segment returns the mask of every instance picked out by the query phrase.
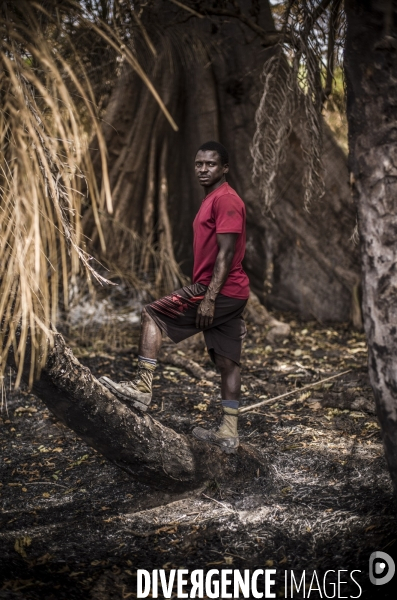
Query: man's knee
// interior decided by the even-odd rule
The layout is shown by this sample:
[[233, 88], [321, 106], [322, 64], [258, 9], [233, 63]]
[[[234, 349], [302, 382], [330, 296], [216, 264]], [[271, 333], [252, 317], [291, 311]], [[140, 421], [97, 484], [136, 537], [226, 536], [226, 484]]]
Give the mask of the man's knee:
[[223, 356], [219, 355], [215, 353], [215, 363], [217, 367], [221, 373], [229, 373], [239, 369], [239, 366], [233, 361]]
[[153, 320], [148, 311], [147, 310], [147, 306], [148, 305], [144, 306], [141, 312], [141, 323], [151, 321], [149, 320]]

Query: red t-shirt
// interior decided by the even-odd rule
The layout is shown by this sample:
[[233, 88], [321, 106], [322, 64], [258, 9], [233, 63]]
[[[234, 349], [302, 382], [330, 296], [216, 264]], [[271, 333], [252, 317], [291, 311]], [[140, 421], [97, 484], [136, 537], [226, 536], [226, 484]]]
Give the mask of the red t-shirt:
[[215, 263], [219, 250], [216, 235], [220, 233], [238, 233], [234, 256], [228, 277], [220, 293], [231, 298], [245, 299], [249, 297], [249, 280], [241, 265], [245, 253], [246, 239], [246, 216], [245, 205], [239, 196], [228, 184], [224, 183], [205, 197], [193, 223], [194, 237], [194, 242], [193, 246], [194, 254], [193, 283], [200, 283], [208, 286], [212, 278]]

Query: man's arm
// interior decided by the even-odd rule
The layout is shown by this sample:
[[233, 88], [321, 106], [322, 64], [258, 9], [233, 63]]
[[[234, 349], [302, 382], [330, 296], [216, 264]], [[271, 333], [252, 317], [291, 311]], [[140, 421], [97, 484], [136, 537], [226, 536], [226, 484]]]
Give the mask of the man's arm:
[[219, 250], [214, 267], [212, 278], [205, 295], [197, 310], [196, 327], [202, 329], [211, 325], [214, 317], [215, 307], [215, 301], [223, 286], [229, 274], [235, 251], [235, 246], [238, 235], [237, 233], [225, 233], [221, 234], [217, 234], [217, 242]]

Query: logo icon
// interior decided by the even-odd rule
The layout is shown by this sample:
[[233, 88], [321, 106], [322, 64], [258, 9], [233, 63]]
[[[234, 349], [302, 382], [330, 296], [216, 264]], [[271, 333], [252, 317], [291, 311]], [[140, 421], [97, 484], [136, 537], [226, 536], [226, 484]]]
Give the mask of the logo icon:
[[380, 551], [376, 551], [371, 554], [369, 561], [369, 577], [372, 584], [377, 585], [383, 585], [391, 581], [395, 573], [395, 563], [391, 556], [384, 552]]

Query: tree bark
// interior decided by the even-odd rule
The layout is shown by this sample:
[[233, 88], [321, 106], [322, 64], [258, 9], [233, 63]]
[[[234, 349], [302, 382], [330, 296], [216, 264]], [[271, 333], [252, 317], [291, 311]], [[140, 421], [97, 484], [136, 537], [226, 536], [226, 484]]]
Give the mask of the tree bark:
[[358, 209], [361, 246], [361, 262], [363, 277], [363, 306], [364, 324], [369, 346], [369, 374], [375, 397], [378, 416], [381, 424], [386, 457], [396, 493], [397, 489], [397, 371], [396, 367], [397, 341], [397, 104], [397, 38], [396, 1], [390, 0], [392, 20], [386, 18], [387, 3], [379, 3], [372, 1], [349, 0], [345, 2], [347, 18], [347, 34], [345, 56], [345, 65], [347, 85], [347, 113], [349, 128], [350, 165]]
[[[34, 383], [33, 391], [59, 420], [73, 431], [90, 446], [138, 480], [152, 487], [174, 491], [181, 491], [194, 488], [208, 480], [221, 480], [240, 476], [251, 477], [256, 475], [259, 467], [263, 474], [266, 468], [264, 463], [253, 449], [248, 446], [241, 446], [235, 456], [228, 456], [216, 447], [200, 442], [193, 437], [181, 434], [163, 425], [148, 415], [137, 412], [122, 403], [97, 381], [89, 369], [80, 364], [60, 334], [55, 334], [53, 348], [49, 351], [48, 360], [39, 380]], [[29, 362], [27, 357], [25, 379], [28, 380]], [[13, 357], [10, 352], [9, 363], [14, 366]]]
[[[170, 3], [162, 3], [160, 12], [143, 13], [144, 25], [157, 49], [156, 60], [137, 44], [137, 49], [145, 68], [179, 126], [178, 133], [172, 130], [146, 88], [136, 75], [126, 68], [115, 86], [104, 120], [104, 133], [109, 151], [110, 176], [115, 214], [110, 218], [102, 215], [107, 251], [101, 259], [124, 273], [139, 266], [141, 281], [157, 278], [155, 274], [168, 272], [168, 285], [172, 283], [176, 263], [190, 278], [192, 267], [192, 222], [201, 202], [203, 192], [194, 177], [193, 160], [199, 144], [210, 139], [220, 140], [228, 149], [230, 156], [230, 182], [247, 204], [247, 247], [245, 264], [253, 290], [268, 307], [298, 312], [303, 318], [315, 318], [321, 321], [349, 321], [356, 312], [359, 265], [357, 249], [350, 241], [355, 225], [355, 210], [351, 197], [345, 156], [333, 140], [331, 132], [326, 128], [324, 153], [326, 196], [308, 211], [304, 211], [302, 175], [303, 165], [298, 122], [290, 137], [287, 160], [278, 179], [279, 199], [269, 214], [264, 214], [260, 195], [252, 180], [252, 161], [249, 150], [255, 129], [255, 114], [262, 91], [261, 75], [264, 63], [272, 50], [264, 47], [262, 38], [236, 19], [186, 19], [186, 13]], [[256, 14], [256, 23], [266, 32], [274, 31], [269, 2], [242, 0], [238, 3], [245, 15]], [[92, 240], [91, 249], [96, 256], [101, 253], [92, 215], [88, 213], [85, 219], [85, 231]], [[138, 249], [128, 229], [139, 235], [141, 240]], [[147, 253], [153, 244], [159, 254], [149, 259]], [[146, 258], [140, 261], [133, 258], [143, 249]], [[170, 228], [163, 229], [168, 217]], [[164, 180], [168, 191], [164, 196]]]

